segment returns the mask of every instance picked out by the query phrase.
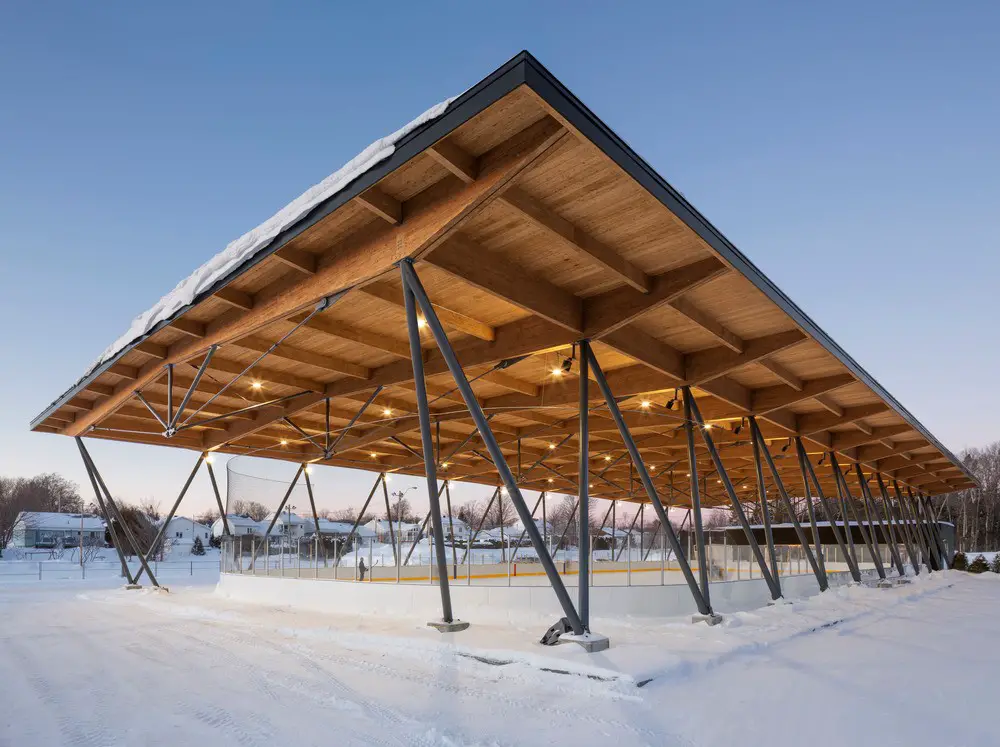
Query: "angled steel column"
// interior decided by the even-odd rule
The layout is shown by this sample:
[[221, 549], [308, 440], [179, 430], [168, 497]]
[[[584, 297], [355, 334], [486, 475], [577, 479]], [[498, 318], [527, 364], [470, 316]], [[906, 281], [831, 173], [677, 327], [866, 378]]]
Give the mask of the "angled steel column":
[[353, 541], [353, 537], [381, 481], [384, 486], [385, 476], [385, 472], [380, 472], [352, 526], [351, 530], [341, 545], [342, 552], [338, 553], [335, 559], [335, 567], [339, 567], [341, 558], [344, 553], [343, 550], [347, 545]]
[[579, 430], [578, 462], [579, 530], [578, 555], [578, 598], [577, 607], [584, 630], [589, 631], [590, 568], [589, 497], [589, 365], [591, 352], [589, 340], [580, 340], [579, 345]]
[[[147, 561], [151, 557], [158, 547], [168, 527], [168, 525], [174, 516], [179, 505], [189, 488], [202, 463], [206, 458], [207, 455], [203, 453], [199, 457], [194, 467], [182, 488], [176, 500], [160, 527], [146, 553], [146, 557]], [[142, 574], [143, 570], [141, 567], [135, 577], [137, 583]]]
[[881, 559], [880, 544], [877, 536], [870, 506], [871, 499], [870, 492], [861, 467], [860, 463], [855, 463], [855, 474], [860, 486], [862, 503], [870, 532], [871, 542], [874, 549], [875, 557], [877, 557], [876, 565], [879, 566], [883, 565]]
[[[446, 506], [449, 518], [449, 530], [451, 541], [453, 560], [453, 570], [454, 576], [457, 580], [457, 550], [455, 545], [454, 522], [453, 524], [452, 506], [450, 496], [449, 480], [445, 480], [444, 486], [445, 488]], [[440, 430], [440, 422], [438, 422], [438, 434]]]
[[[514, 548], [511, 553], [510, 562], [513, 563], [520, 546], [526, 535], [526, 531], [522, 531]], [[539, 506], [543, 502], [545, 495], [545, 491], [542, 491], [532, 510], [532, 517], [533, 517]]]
[[399, 565], [398, 551], [397, 550], [389, 497], [386, 480], [381, 480], [386, 512], [386, 519], [389, 529], [390, 539], [393, 549], [393, 555], [394, 567]]
[[772, 577], [780, 584], [778, 564], [773, 537], [770, 509], [767, 499], [760, 452], [760, 446], [752, 428], [751, 430], [751, 441], [753, 453], [756, 479], [758, 487], [758, 494], [761, 505], [765, 536], [770, 557]]
[[500, 493], [500, 487], [497, 487], [493, 493], [482, 514], [466, 548], [461, 563], [464, 565], [469, 554], [472, 543], [474, 543], [494, 502], [498, 497]]
[[[809, 460], [801, 439], [798, 435], [795, 440], [801, 466], [803, 467], [803, 476], [805, 480], [811, 479], [816, 490], [817, 495], [823, 508], [837, 543], [844, 557], [854, 581], [860, 583], [860, 573], [849, 553], [844, 540], [836, 523], [834, 514], [826, 498], [818, 479], [813, 466]], [[808, 479], [805, 475], [808, 470]]]
[[563, 531], [553, 549], [553, 553], [556, 553], [563, 543], [572, 525], [572, 520], [577, 519], [577, 508], [579, 501], [578, 497], [574, 502], [571, 510], [569, 514], [569, 518]]
[[430, 511], [442, 609], [442, 617], [445, 623], [453, 622], [443, 525], [438, 497], [437, 464], [435, 459], [421, 345], [416, 308], [416, 301], [405, 270], [410, 267], [404, 261], [401, 265], [402, 282], [417, 407], [425, 474]]
[[762, 575], [770, 590], [772, 599], [776, 600], [782, 596], [780, 585], [776, 575], [772, 575], [747, 519], [745, 513], [722, 461], [718, 453], [708, 428], [701, 415], [700, 410], [688, 387], [684, 386], [682, 390], [686, 405], [690, 401], [690, 411], [700, 429], [702, 437], [725, 489], [735, 513], [742, 527]]
[[708, 569], [705, 554], [705, 542], [701, 512], [700, 499], [700, 489], [698, 483], [698, 472], [695, 447], [693, 418], [690, 400], [691, 400], [689, 389], [683, 399], [685, 417], [684, 426], [686, 437], [690, 476], [690, 495], [692, 506], [695, 540], [699, 561], [699, 577], [701, 592], [706, 605], [711, 609]]
[[825, 578], [826, 572], [824, 558], [817, 524], [815, 514], [815, 509], [810, 491], [809, 480], [807, 474], [805, 453], [797, 439], [797, 445], [798, 459], [803, 482], [804, 498], [812, 532], [817, 563], [823, 571]]
[[916, 569], [916, 562], [913, 550], [904, 531], [902, 526], [897, 523], [895, 514], [892, 510], [889, 494], [881, 473], [876, 473], [877, 481], [882, 499], [882, 504], [888, 524], [890, 533], [893, 537], [896, 548], [896, 553], [900, 560], [900, 575], [905, 577], [905, 565], [899, 551], [899, 544], [903, 545]]
[[574, 633], [581, 635], [584, 631], [583, 624], [537, 528], [531, 520], [530, 513], [514, 477], [487, 420], [435, 311], [412, 266], [412, 261], [408, 259], [400, 263], [404, 286], [419, 305], [459, 391], [509, 494], [519, 516], [525, 526], [548, 579]]
[[950, 566], [947, 548], [941, 535], [940, 528], [934, 514], [930, 496], [924, 496], [925, 506], [929, 520], [940, 551], [940, 559], [942, 570], [947, 570]]
[[752, 441], [757, 444], [760, 451], [764, 456], [773, 480], [785, 507], [788, 512], [797, 536], [818, 583], [821, 592], [828, 588], [828, 580], [824, 568], [818, 561], [812, 550], [808, 539], [795, 512], [795, 509], [782, 481], [772, 456], [760, 431], [755, 415], [748, 418]]
[[[627, 532], [625, 545], [617, 550], [614, 557], [614, 561], [618, 562], [620, 556], [626, 547], [630, 547], [630, 538], [640, 514], [641, 508], [646, 504], [640, 504], [640, 509], [635, 512]], [[640, 551], [641, 553], [641, 546]]]
[[[142, 567], [149, 577], [152, 585], [160, 587], [140, 550], [134, 536], [122, 516], [93, 460], [80, 437], [78, 435], [75, 439], [85, 463], [96, 479], [104, 495], [106, 503], [109, 508], [114, 519], [119, 523], [126, 540], [132, 548], [134, 553], [138, 558]], [[138, 573], [135, 578], [138, 579]]]
[[134, 585], [134, 579], [128, 567], [126, 559], [121, 547], [113, 522], [103, 499], [99, 488], [93, 473], [86, 459], [84, 459], [84, 465], [95, 493], [97, 503], [104, 517], [112, 542], [120, 561], [122, 570], [122, 574], [127, 580], [129, 585]]
[[917, 502], [923, 515], [923, 519], [928, 532], [933, 541], [932, 547], [935, 551], [935, 558], [939, 569], [944, 570], [949, 567], [946, 548], [941, 538], [936, 525], [933, 521], [933, 514], [928, 505], [928, 498], [922, 494], [918, 493]]
[[861, 532], [863, 540], [872, 558], [880, 579], [886, 579], [885, 570], [875, 546], [869, 533], [857, 512], [846, 478], [846, 474], [841, 472], [835, 453], [831, 452], [831, 464], [840, 489], [845, 499], [844, 504], [850, 511]]
[[[671, 524], [636, 444], [629, 430], [602, 370], [592, 350], [588, 350], [591, 366], [596, 380], [621, 437], [639, 474], [640, 480], [657, 515], [695, 601], [697, 608], [702, 615], [714, 616], [707, 589], [707, 569], [702, 561], [706, 583], [704, 592], [700, 589]], [[693, 434], [689, 434], [689, 453], [693, 455]]]
[[310, 469], [308, 465], [303, 465], [303, 474], [310, 504], [311, 513], [314, 519], [314, 526], [317, 539], [321, 535], [320, 529], [318, 513], [316, 508], [313, 491], [309, 474]]
[[910, 557], [913, 562], [913, 572], [920, 576], [921, 554], [920, 541], [914, 531], [914, 527], [906, 517], [906, 508], [903, 504], [903, 495], [899, 488], [899, 481], [893, 479], [892, 484], [892, 491], [896, 497], [896, 504], [895, 511], [897, 523], [901, 525], [906, 535], [907, 547], [910, 551]]
[[254, 566], [259, 549], [268, 541], [273, 528], [300, 477], [304, 472], [304, 465], [300, 463], [295, 475], [281, 501], [274, 513], [270, 522], [263, 536], [264, 542], [259, 543], [253, 552], [250, 563], [251, 570]]
[[938, 550], [936, 542], [925, 523], [919, 506], [918, 497], [913, 494], [912, 489], [908, 488], [907, 492], [910, 502], [910, 509], [913, 515], [914, 525], [922, 539], [925, 547], [925, 561], [929, 572], [937, 571], [941, 569], [937, 559], [937, 554]]
[[910, 533], [912, 542], [918, 557], [918, 566], [925, 565], [929, 571], [930, 567], [927, 560], [928, 556], [928, 550], [925, 544], [925, 538], [917, 526], [901, 491], [898, 482], [894, 480], [893, 485], [900, 513], [904, 523]]
[[[883, 534], [887, 539], [891, 559], [901, 577], [905, 577], [905, 566], [899, 554], [898, 544], [892, 522], [887, 518], [883, 518], [881, 509], [876, 498], [872, 495], [872, 502], [875, 513], [882, 528]], [[881, 477], [879, 473], [875, 473], [879, 485], [884, 497], [885, 491]]]
[[841, 510], [842, 524], [851, 558], [856, 568], [860, 571], [860, 567], [853, 535], [853, 529], [850, 523], [848, 512], [846, 487], [841, 484], [841, 475], [835, 452], [831, 450], [828, 454], [830, 461], [831, 469], [834, 474], [836, 488]]
[[205, 459], [206, 468], [208, 473], [223, 525], [224, 535], [228, 536], [232, 536], [231, 530], [226, 512], [226, 508], [223, 503], [218, 485], [212, 465], [212, 457], [210, 453]]
[[[880, 555], [877, 538], [874, 535], [874, 531], [871, 527], [869, 517], [869, 527], [866, 528], [865, 524], [856, 507], [853, 498], [848, 501], [848, 505], [861, 532], [880, 579], [884, 580], [886, 576], [885, 568]], [[846, 476], [842, 476], [842, 480], [845, 490], [847, 490]], [[867, 507], [865, 504], [865, 514], [868, 515]]]

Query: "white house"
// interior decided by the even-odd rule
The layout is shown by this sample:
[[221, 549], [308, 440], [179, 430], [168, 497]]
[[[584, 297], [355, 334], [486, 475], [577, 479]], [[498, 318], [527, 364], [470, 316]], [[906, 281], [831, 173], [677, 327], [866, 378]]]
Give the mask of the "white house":
[[[229, 525], [231, 533], [235, 536], [246, 535], [254, 535], [262, 537], [267, 528], [269, 521], [259, 522], [247, 517], [232, 515], [227, 515], [227, 521]], [[213, 537], [220, 537], [224, 535], [224, 527], [222, 519], [220, 517], [212, 524], [211, 531]]]
[[207, 546], [212, 535], [213, 528], [200, 523], [186, 517], [175, 516], [170, 520], [164, 533], [164, 538], [174, 545], [193, 545], [195, 538], [200, 538], [203, 544]]
[[449, 541], [453, 539], [457, 542], [466, 542], [471, 534], [471, 530], [466, 522], [456, 517], [450, 517], [443, 514], [442, 521], [445, 538]]
[[[307, 519], [296, 514], [282, 511], [275, 521], [271, 534], [286, 537], [293, 541], [300, 539], [307, 533], [315, 530], [313, 518]], [[273, 515], [262, 522], [261, 535], [265, 531], [273, 517]]]
[[105, 544], [105, 524], [101, 517], [88, 514], [80, 514], [45, 512], [27, 512], [21, 511], [15, 521], [11, 543], [12, 547], [34, 547], [38, 548], [77, 547], [80, 543], [82, 533], [83, 545]]
[[[551, 522], [543, 522], [542, 519], [536, 518], [533, 521], [539, 533], [545, 536], [551, 536], [553, 533], [553, 526]], [[519, 519], [507, 530], [505, 530], [520, 536], [524, 531], [524, 525]]]
[[390, 530], [388, 521], [373, 519], [364, 526], [376, 536], [378, 542], [385, 543], [390, 543], [392, 537], [395, 537], [397, 542], [413, 542], [419, 534], [420, 524], [404, 522], [392, 522], [392, 530]]

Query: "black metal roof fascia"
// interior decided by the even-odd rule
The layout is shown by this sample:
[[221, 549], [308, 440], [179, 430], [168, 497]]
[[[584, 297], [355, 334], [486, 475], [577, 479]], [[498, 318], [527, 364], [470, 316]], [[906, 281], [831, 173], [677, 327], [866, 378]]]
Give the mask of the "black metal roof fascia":
[[908, 423], [963, 471], [965, 475], [978, 484], [977, 480], [959, 459], [933, 436], [917, 419], [788, 297], [677, 191], [530, 54], [526, 52], [528, 64], [527, 84], [541, 97], [671, 211], [771, 300], [895, 410]]

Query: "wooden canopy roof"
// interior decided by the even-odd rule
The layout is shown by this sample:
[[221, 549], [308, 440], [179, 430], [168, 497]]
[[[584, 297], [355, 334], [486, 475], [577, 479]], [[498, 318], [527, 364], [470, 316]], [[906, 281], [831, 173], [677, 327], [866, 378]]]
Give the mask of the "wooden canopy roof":
[[[408, 134], [389, 157], [327, 200], [191, 303], [92, 372], [35, 419], [32, 430], [414, 474], [423, 474], [398, 262], [411, 257], [511, 464], [546, 461], [523, 476], [526, 488], [574, 493], [577, 452], [576, 364], [561, 372], [575, 340], [589, 337], [647, 463], [675, 506], [686, 504], [688, 470], [677, 387], [690, 384], [736, 487], [752, 495], [754, 472], [745, 417], [756, 414], [790, 493], [803, 486], [790, 438], [800, 434], [827, 494], [837, 494], [826, 453], [928, 495], [974, 486], [972, 475], [916, 419], [803, 313], [705, 219], [530, 55], [523, 52], [450, 104], [445, 113]], [[424, 355], [444, 477], [497, 484], [496, 470], [485, 455], [438, 350], [425, 328]], [[624, 447], [594, 385], [591, 420], [592, 493], [599, 497], [645, 499], [637, 480], [630, 491], [630, 468]], [[152, 408], [167, 411], [167, 364], [173, 364], [173, 404], [182, 400], [211, 346], [218, 346], [187, 405], [199, 424], [170, 436], [135, 394], [140, 390]], [[699, 464], [709, 504], [726, 500], [700, 439]], [[384, 387], [326, 460], [317, 446], [337, 438], [378, 386]], [[296, 328], [321, 299], [343, 290], [346, 294]], [[228, 388], [223, 388], [277, 341], [282, 342]]]

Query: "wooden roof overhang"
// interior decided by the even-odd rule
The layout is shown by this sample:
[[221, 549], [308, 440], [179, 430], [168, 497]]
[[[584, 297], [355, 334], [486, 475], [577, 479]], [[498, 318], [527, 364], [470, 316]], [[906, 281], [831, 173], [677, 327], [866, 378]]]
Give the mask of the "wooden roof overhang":
[[[521, 53], [398, 143], [394, 153], [275, 238], [265, 249], [80, 381], [30, 424], [35, 431], [321, 463], [372, 470], [423, 474], [398, 263], [410, 256], [510, 461], [527, 467], [547, 457], [524, 478], [526, 488], [575, 493], [577, 449], [577, 374], [553, 375], [577, 339], [589, 337], [647, 464], [673, 505], [687, 504], [687, 466], [681, 406], [667, 408], [679, 386], [691, 386], [737, 489], [752, 494], [755, 475], [744, 417], [756, 414], [789, 492], [801, 493], [802, 481], [790, 438], [801, 435], [828, 496], [837, 494], [826, 453], [835, 451], [855, 494], [859, 491], [852, 464], [925, 495], [946, 493], [975, 485], [973, 477], [944, 446], [671, 187], [528, 53]], [[425, 329], [424, 356], [445, 477], [496, 484], [496, 471], [486, 457], [434, 342]], [[599, 497], [644, 500], [617, 432], [593, 385], [591, 490]], [[217, 347], [190, 399], [200, 424], [169, 437], [136, 393], [162, 412], [167, 404], [167, 364], [173, 364], [172, 401], [182, 400], [211, 346]], [[328, 461], [303, 433], [325, 444], [328, 421], [335, 439], [379, 386], [383, 387]], [[697, 453], [709, 504], [727, 502], [701, 438]], [[321, 298], [346, 294], [299, 326]], [[282, 343], [229, 388], [222, 389], [280, 339]]]

